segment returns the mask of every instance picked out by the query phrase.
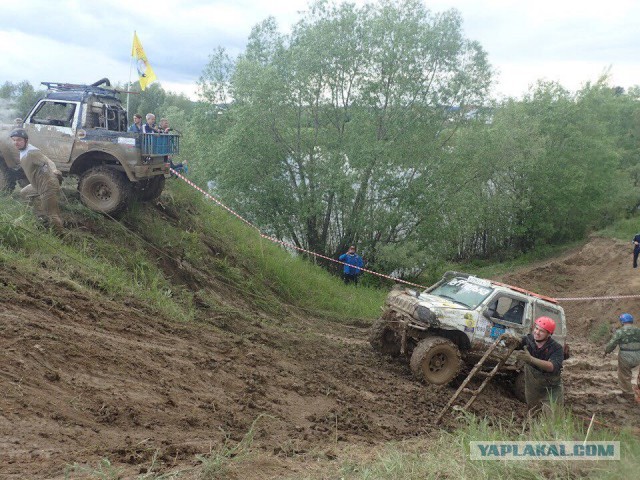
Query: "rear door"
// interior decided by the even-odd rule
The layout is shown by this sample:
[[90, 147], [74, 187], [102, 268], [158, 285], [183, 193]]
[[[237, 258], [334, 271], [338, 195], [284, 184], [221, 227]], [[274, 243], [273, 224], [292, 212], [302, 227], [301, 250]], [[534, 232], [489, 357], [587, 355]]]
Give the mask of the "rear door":
[[30, 143], [37, 147], [54, 162], [59, 165], [69, 163], [75, 139], [79, 108], [78, 102], [43, 99], [39, 102], [25, 121], [24, 126], [28, 133]]

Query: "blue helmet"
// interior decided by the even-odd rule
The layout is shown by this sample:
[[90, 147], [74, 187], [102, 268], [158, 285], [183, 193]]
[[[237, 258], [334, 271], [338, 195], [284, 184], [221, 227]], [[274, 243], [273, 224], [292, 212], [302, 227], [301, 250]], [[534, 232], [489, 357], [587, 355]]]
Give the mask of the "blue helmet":
[[624, 313], [619, 316], [619, 321], [623, 324], [632, 323], [634, 322], [634, 318], [631, 314], [627, 313]]

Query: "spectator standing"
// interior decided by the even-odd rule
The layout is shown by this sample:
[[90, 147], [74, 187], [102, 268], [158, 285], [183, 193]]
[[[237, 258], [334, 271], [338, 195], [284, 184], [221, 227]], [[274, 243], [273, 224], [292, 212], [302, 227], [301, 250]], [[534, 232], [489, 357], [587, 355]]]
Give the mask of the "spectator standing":
[[158, 130], [155, 124], [155, 122], [156, 118], [154, 114], [150, 113], [149, 112], [146, 116], [146, 122], [142, 127], [143, 133], [158, 133]]
[[343, 270], [343, 279], [346, 284], [352, 283], [357, 284], [359, 276], [362, 272], [361, 268], [364, 264], [363, 259], [356, 252], [356, 248], [352, 244], [346, 253], [340, 255], [339, 260], [340, 261], [345, 263]]
[[128, 132], [138, 133], [142, 133], [142, 115], [138, 113], [136, 113], [133, 118], [134, 122], [129, 128]]
[[634, 237], [632, 242], [634, 247], [633, 250], [633, 268], [637, 268], [638, 266], [638, 256], [640, 253], [640, 233], [639, 233], [634, 236]]

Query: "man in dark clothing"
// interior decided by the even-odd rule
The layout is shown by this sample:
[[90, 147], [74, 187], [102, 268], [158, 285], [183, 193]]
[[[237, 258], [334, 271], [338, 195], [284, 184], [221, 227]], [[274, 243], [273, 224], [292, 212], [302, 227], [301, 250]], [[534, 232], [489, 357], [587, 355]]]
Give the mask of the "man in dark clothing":
[[130, 132], [137, 133], [142, 133], [142, 115], [138, 113], [135, 113], [133, 119], [134, 119], [134, 123], [130, 126], [128, 131]]
[[362, 257], [356, 254], [355, 246], [351, 245], [345, 254], [340, 255], [339, 260], [345, 263], [343, 270], [343, 279], [346, 284], [352, 283], [357, 284], [359, 275], [362, 273], [361, 268], [364, 265]]
[[632, 241], [634, 246], [633, 253], [633, 268], [637, 268], [638, 266], [637, 259], [638, 261], [638, 256], [640, 253], [640, 233], [634, 236], [633, 241]]
[[149, 112], [146, 116], [146, 122], [142, 127], [142, 132], [146, 134], [153, 133], [158, 133], [158, 130], [155, 124], [155, 122], [156, 118], [154, 114], [150, 113]]
[[563, 405], [563, 385], [561, 375], [564, 353], [562, 345], [551, 338], [556, 326], [554, 320], [548, 317], [539, 317], [536, 321], [532, 332], [522, 338], [521, 345], [523, 349], [515, 352], [516, 357], [525, 363], [525, 396], [528, 407], [532, 410], [543, 405], [548, 407], [552, 402], [558, 405]]

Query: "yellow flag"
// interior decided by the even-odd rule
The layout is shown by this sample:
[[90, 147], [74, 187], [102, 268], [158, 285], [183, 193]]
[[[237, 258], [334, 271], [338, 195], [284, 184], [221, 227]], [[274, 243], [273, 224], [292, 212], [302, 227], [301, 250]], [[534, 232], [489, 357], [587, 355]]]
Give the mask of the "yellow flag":
[[157, 80], [157, 78], [147, 59], [146, 55], [136, 33], [134, 32], [132, 55], [136, 61], [136, 66], [139, 77], [139, 81], [141, 90], [145, 90], [147, 86]]

